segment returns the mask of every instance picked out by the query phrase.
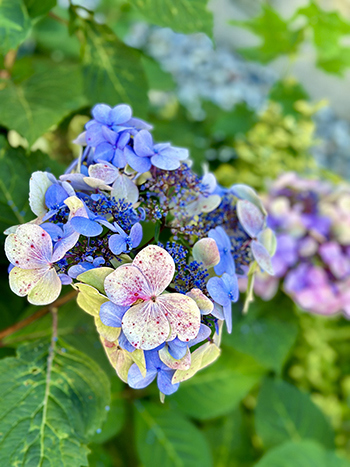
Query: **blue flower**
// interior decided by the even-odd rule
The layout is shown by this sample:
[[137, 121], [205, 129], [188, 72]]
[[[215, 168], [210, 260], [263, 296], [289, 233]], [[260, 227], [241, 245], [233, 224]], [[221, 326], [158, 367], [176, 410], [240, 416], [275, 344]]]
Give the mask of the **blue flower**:
[[231, 242], [229, 237], [223, 228], [219, 226], [209, 231], [208, 236], [215, 240], [220, 254], [220, 261], [214, 268], [216, 274], [219, 275], [226, 273], [233, 275], [235, 274], [235, 265], [233, 256], [231, 250]]
[[89, 256], [84, 259], [86, 260], [78, 263], [79, 264], [74, 265], [69, 268], [68, 273], [69, 277], [74, 278], [75, 278], [86, 271], [97, 268], [101, 266], [105, 263], [105, 261], [103, 257], [98, 257], [94, 259], [90, 256]]
[[127, 145], [125, 149], [125, 153], [128, 164], [135, 170], [139, 172], [145, 172], [149, 170], [152, 165], [163, 170], [174, 170], [180, 167], [181, 163], [180, 161], [188, 158], [188, 150], [183, 148], [177, 148], [173, 147], [168, 143], [154, 144], [151, 134], [145, 130], [141, 130], [134, 138], [133, 150]]
[[157, 384], [159, 389], [163, 394], [168, 395], [172, 394], [177, 391], [180, 383], [172, 384], [171, 381], [175, 371], [167, 367], [160, 359], [157, 350], [144, 351], [146, 363], [146, 368], [147, 372], [145, 377], [143, 377], [137, 365], [133, 364], [130, 368], [128, 374], [128, 383], [130, 387], [137, 389], [144, 388], [150, 384], [157, 377]]
[[131, 229], [129, 235], [116, 223], [114, 223], [114, 228], [117, 233], [109, 238], [109, 247], [113, 254], [118, 255], [124, 252], [132, 250], [134, 248], [138, 247], [141, 242], [143, 233], [141, 224], [139, 223], [134, 224]]
[[209, 327], [201, 323], [197, 337], [187, 342], [182, 341], [177, 337], [173, 340], [167, 343], [169, 352], [174, 359], [180, 359], [184, 357], [187, 351], [187, 349], [195, 345], [204, 341], [211, 335], [211, 331]]
[[224, 316], [226, 321], [227, 329], [229, 333], [232, 331], [232, 322], [231, 303], [237, 301], [239, 296], [238, 282], [236, 274], [232, 275], [225, 273], [220, 277], [214, 277], [210, 278], [207, 284], [207, 289], [209, 293], [213, 300], [223, 307]]
[[130, 133], [126, 131], [121, 132], [117, 133], [105, 127], [102, 127], [102, 134], [105, 138], [105, 141], [97, 145], [95, 149], [94, 158], [94, 162], [102, 161], [106, 161], [110, 162], [115, 166], [119, 168], [124, 168], [126, 164], [126, 159], [124, 153], [124, 149], [130, 139]]

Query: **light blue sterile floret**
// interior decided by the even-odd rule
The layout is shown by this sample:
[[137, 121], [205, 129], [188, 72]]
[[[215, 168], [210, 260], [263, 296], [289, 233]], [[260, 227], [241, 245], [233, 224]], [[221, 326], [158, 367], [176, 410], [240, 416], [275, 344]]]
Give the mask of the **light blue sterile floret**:
[[220, 277], [214, 277], [210, 278], [207, 284], [207, 289], [209, 293], [213, 300], [223, 307], [223, 310], [226, 322], [228, 332], [230, 333], [232, 330], [232, 315], [231, 304], [237, 301], [239, 296], [238, 280], [236, 275], [230, 275], [225, 273]]
[[182, 341], [177, 337], [173, 340], [167, 343], [169, 352], [172, 357], [176, 359], [180, 359], [184, 357], [187, 351], [187, 349], [197, 344], [206, 340], [211, 335], [211, 331], [209, 327], [204, 324], [201, 324], [197, 337], [187, 342]]
[[129, 235], [116, 223], [114, 223], [114, 228], [117, 233], [113, 235], [109, 238], [109, 247], [113, 254], [118, 255], [124, 252], [130, 251], [134, 248], [138, 247], [141, 242], [143, 233], [141, 224], [139, 223], [134, 224], [131, 229]]
[[86, 257], [85, 260], [77, 264], [70, 267], [68, 271], [68, 275], [72, 278], [76, 278], [81, 274], [89, 270], [97, 268], [103, 265], [105, 262], [104, 258], [100, 257], [98, 257], [94, 259], [91, 257]]
[[224, 273], [227, 273], [233, 275], [235, 274], [235, 265], [233, 256], [231, 250], [232, 248], [230, 238], [222, 227], [219, 226], [209, 231], [208, 234], [209, 237], [215, 240], [220, 254], [220, 261], [214, 268], [216, 274], [220, 276]]

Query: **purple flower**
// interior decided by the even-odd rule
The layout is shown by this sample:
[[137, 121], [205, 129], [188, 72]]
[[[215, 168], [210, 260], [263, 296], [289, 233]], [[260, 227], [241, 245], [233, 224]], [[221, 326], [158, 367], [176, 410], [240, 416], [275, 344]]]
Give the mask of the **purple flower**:
[[298, 259], [297, 244], [296, 240], [288, 234], [282, 234], [277, 237], [277, 247], [276, 252], [272, 259], [272, 263], [276, 276], [280, 277], [284, 276], [288, 269], [296, 263]]
[[137, 389], [144, 388], [147, 386], [156, 378], [158, 387], [161, 392], [166, 395], [170, 395], [177, 391], [180, 383], [172, 384], [171, 381], [175, 371], [167, 367], [160, 359], [157, 350], [152, 350], [148, 351], [145, 351], [146, 368], [147, 372], [145, 377], [143, 377], [138, 366], [134, 363], [130, 368], [128, 374], [128, 383], [130, 387]]
[[174, 170], [180, 167], [181, 163], [180, 161], [188, 158], [188, 150], [183, 148], [176, 148], [171, 146], [170, 143], [166, 143], [154, 144], [151, 134], [145, 130], [141, 130], [134, 138], [133, 150], [127, 145], [125, 149], [125, 153], [128, 164], [135, 170], [139, 172], [144, 172], [149, 171], [152, 165], [163, 170]]
[[239, 296], [238, 281], [236, 275], [230, 275], [225, 273], [220, 277], [214, 277], [210, 278], [207, 284], [207, 289], [210, 295], [219, 305], [223, 306], [223, 310], [226, 322], [228, 332], [230, 333], [232, 330], [232, 324], [231, 303], [237, 301]]
[[231, 252], [231, 242], [229, 237], [223, 228], [219, 226], [209, 231], [208, 237], [214, 239], [217, 245], [219, 252], [220, 256], [220, 260], [218, 264], [214, 268], [216, 274], [219, 275], [226, 273], [233, 275], [235, 274], [235, 265], [232, 253]]
[[137, 223], [131, 227], [129, 236], [117, 223], [114, 223], [114, 228], [117, 233], [109, 238], [109, 247], [113, 254], [118, 255], [124, 252], [126, 252], [138, 247], [141, 242], [143, 233], [141, 224]]

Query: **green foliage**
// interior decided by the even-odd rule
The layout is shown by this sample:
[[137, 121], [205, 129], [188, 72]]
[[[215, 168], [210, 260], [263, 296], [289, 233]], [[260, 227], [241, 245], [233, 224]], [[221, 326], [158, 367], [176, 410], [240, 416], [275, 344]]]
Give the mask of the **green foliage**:
[[6, 54], [9, 50], [17, 48], [21, 42], [23, 42], [27, 37], [31, 28], [31, 22], [27, 10], [23, 1], [21, 0], [2, 0], [0, 4], [0, 54]]
[[[68, 465], [73, 462], [77, 466], [87, 466], [87, 450], [86, 444], [105, 419], [105, 407], [109, 401], [109, 381], [101, 369], [85, 355], [59, 341], [51, 348], [48, 339], [23, 345], [18, 349], [17, 357], [10, 357], [0, 361], [0, 370], [2, 375], [6, 374], [6, 378], [2, 378], [0, 385], [1, 389], [0, 416], [2, 421], [0, 459], [2, 465], [13, 465], [24, 464], [29, 466], [48, 465]], [[61, 348], [64, 344], [65, 352]]]
[[183, 417], [176, 411], [153, 404], [145, 403], [138, 401], [135, 405], [136, 433], [136, 443], [138, 451], [142, 464], [146, 467], [154, 467], [156, 466], [169, 467], [181, 466], [186, 467], [209, 467], [213, 465], [210, 452], [203, 436], [195, 426]]
[[30, 17], [32, 18], [36, 18], [43, 15], [47, 14], [56, 4], [56, 0], [24, 0], [24, 2], [27, 8]]
[[256, 410], [256, 429], [263, 442], [265, 447], [271, 447], [288, 440], [312, 439], [319, 442], [328, 448], [334, 447], [334, 434], [328, 422], [325, 417], [317, 406], [313, 404], [308, 394], [302, 392], [297, 388], [281, 380], [266, 379], [259, 393]]
[[200, 31], [205, 33], [209, 36], [212, 36], [213, 20], [212, 15], [207, 9], [208, 0], [135, 0], [132, 4], [141, 14], [146, 21], [162, 27], [170, 27], [175, 31], [188, 34]]
[[239, 403], [259, 381], [265, 372], [264, 368], [257, 363], [253, 358], [227, 347], [223, 347], [221, 356], [216, 363], [208, 368], [201, 371], [193, 378], [182, 383], [180, 389], [172, 396], [171, 400], [175, 407], [187, 414], [195, 418], [202, 420], [210, 419], [227, 413], [234, 409]]
[[325, 450], [323, 447], [316, 443], [311, 441], [290, 441], [275, 448], [268, 452], [254, 467], [340, 467], [349, 467], [350, 463], [346, 460], [337, 456], [334, 452]]

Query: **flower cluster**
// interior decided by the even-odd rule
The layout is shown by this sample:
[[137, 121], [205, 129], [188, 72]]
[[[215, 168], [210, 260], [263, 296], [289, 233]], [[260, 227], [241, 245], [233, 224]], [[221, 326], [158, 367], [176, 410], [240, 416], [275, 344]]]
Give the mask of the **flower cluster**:
[[17, 295], [27, 296], [30, 303], [40, 305], [52, 303], [60, 294], [62, 285], [70, 285], [78, 291], [77, 302], [82, 309], [93, 316], [102, 344], [111, 363], [122, 380], [134, 388], [144, 388], [156, 378], [160, 392], [165, 396], [176, 392], [180, 382], [189, 378], [218, 357], [222, 326], [225, 320], [228, 331], [232, 329], [231, 306], [239, 297], [237, 274], [242, 274], [244, 269], [258, 265], [263, 270], [273, 274], [270, 256], [271, 231], [266, 226], [266, 212], [254, 191], [246, 185], [236, 185], [228, 189], [219, 188], [213, 175], [206, 172], [201, 178], [192, 172], [186, 149], [172, 147], [170, 143], [157, 144], [153, 142], [150, 125], [133, 117], [130, 106], [121, 105], [111, 108], [103, 103], [92, 109], [93, 119], [87, 123], [85, 132], [75, 141], [82, 146], [81, 155], [58, 180], [48, 172], [34, 172], [31, 178], [29, 198], [31, 209], [37, 217], [26, 225], [15, 226], [7, 231], [5, 250], [10, 263], [10, 287]]
[[272, 261], [275, 272], [275, 277], [268, 277], [264, 274], [256, 274], [254, 291], [266, 300], [273, 298], [282, 280], [284, 290], [301, 308], [310, 312], [327, 315], [343, 312], [346, 316], [350, 316], [350, 188], [347, 184], [335, 186], [328, 182], [316, 180], [301, 179], [294, 173], [287, 173], [280, 177], [272, 186], [266, 201], [266, 205], [269, 211], [269, 225], [277, 234], [277, 249]]

